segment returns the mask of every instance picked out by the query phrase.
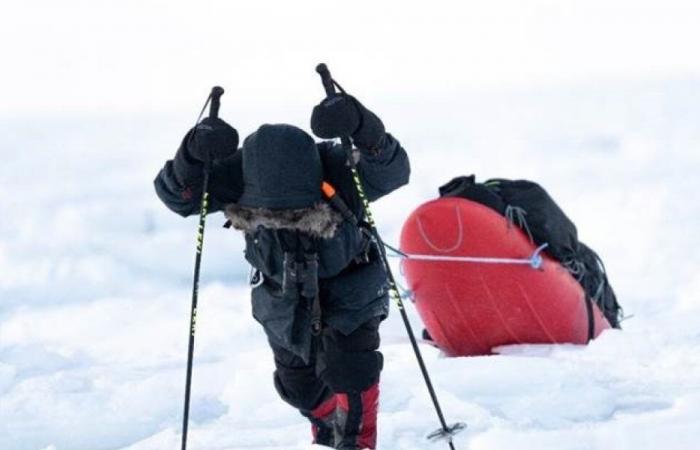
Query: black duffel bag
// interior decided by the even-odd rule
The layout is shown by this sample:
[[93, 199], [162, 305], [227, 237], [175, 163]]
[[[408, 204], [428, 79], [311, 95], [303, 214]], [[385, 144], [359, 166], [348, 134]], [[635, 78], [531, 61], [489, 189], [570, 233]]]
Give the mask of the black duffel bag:
[[596, 304], [613, 327], [619, 328], [622, 311], [607, 277], [602, 261], [595, 252], [579, 240], [576, 227], [552, 198], [539, 184], [526, 180], [491, 179], [483, 183], [476, 183], [474, 175], [455, 178], [439, 188], [441, 197], [461, 197], [480, 203], [494, 210], [525, 231], [535, 245], [547, 244], [545, 251], [563, 265], [581, 285], [585, 293], [589, 314], [589, 337], [593, 334], [591, 302]]

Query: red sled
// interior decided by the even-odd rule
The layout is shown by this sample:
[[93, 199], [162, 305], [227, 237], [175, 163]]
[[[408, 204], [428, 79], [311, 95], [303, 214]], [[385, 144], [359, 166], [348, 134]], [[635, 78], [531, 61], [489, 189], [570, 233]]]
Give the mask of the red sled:
[[[587, 344], [589, 332], [589, 320], [584, 289], [558, 261], [543, 252], [538, 269], [528, 264], [432, 260], [405, 258], [402, 263], [403, 273], [414, 296], [415, 305], [432, 339], [449, 356], [491, 355], [493, 347], [514, 344], [558, 343]], [[405, 222], [401, 235], [401, 250], [410, 255], [422, 255], [426, 257], [475, 257], [526, 260], [538, 255], [537, 249], [524, 232], [495, 211], [479, 203], [456, 197], [444, 197], [424, 204], [414, 211]], [[597, 306], [592, 303], [593, 337], [611, 326]]]

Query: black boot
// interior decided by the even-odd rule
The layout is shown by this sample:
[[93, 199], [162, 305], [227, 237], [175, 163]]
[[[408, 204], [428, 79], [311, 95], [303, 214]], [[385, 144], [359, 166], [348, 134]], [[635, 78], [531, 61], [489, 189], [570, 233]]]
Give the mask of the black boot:
[[314, 444], [335, 448], [334, 423], [337, 400], [335, 396], [331, 396], [312, 411], [304, 414], [310, 421], [312, 425], [312, 435]]
[[334, 425], [336, 449], [343, 450], [375, 449], [377, 438], [377, 420], [379, 389], [378, 382], [362, 392], [337, 394], [338, 404]]

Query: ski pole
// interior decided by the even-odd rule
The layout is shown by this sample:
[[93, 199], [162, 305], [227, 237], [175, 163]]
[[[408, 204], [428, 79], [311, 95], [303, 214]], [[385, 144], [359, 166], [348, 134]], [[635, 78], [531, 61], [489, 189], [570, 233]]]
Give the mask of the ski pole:
[[[208, 151], [205, 151], [204, 174], [199, 221], [196, 238], [196, 249], [190, 321], [190, 325], [188, 330], [189, 340], [184, 406], [182, 433], [182, 450], [186, 450], [187, 442], [190, 399], [194, 348], [194, 342], [196, 327], [197, 307], [201, 261], [206, 220], [208, 209], [208, 188], [211, 159]], [[225, 91], [222, 87], [214, 86], [198, 117], [190, 139], [194, 138], [199, 123], [207, 106], [210, 105], [209, 118], [217, 118], [220, 106], [220, 98]]]
[[[446, 440], [451, 450], [455, 450], [452, 437], [467, 426], [463, 423], [455, 423], [448, 427], [420, 350], [405, 309], [392, 272], [389, 265], [385, 249], [372, 215], [368, 199], [366, 195], [356, 167], [357, 159], [349, 136], [341, 136], [341, 143], [347, 154], [352, 177], [357, 192], [360, 198], [370, 231], [377, 244], [381, 260], [386, 272], [389, 284], [389, 295], [395, 302], [399, 310], [424, 380], [440, 423], [441, 428], [427, 435], [430, 440]], [[335, 86], [343, 93], [345, 92], [331, 76], [329, 70], [325, 64], [321, 63], [315, 67], [321, 78], [327, 97], [336, 95]]]

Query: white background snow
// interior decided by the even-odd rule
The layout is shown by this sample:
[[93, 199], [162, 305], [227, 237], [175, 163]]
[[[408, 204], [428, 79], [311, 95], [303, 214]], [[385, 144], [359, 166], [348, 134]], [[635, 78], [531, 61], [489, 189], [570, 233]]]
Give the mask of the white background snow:
[[[156, 198], [150, 182], [192, 123], [212, 84], [226, 87], [221, 114], [245, 136], [263, 122], [290, 122], [306, 128], [311, 107], [323, 96], [314, 65], [325, 60], [342, 85], [379, 114], [412, 155], [413, 183], [373, 206], [386, 239], [396, 243], [403, 219], [450, 177], [463, 174], [530, 178], [542, 183], [578, 225], [581, 238], [600, 252], [627, 315], [623, 332], [609, 330], [588, 347], [564, 345], [507, 347], [494, 357], [446, 359], [431, 347], [422, 346], [448, 421], [466, 421], [470, 428], [455, 440], [458, 449], [654, 449], [677, 450], [697, 448], [700, 437], [700, 257], [698, 251], [700, 171], [700, 7], [694, 1], [546, 1], [377, 2], [71, 1], [3, 2], [0, 23], [0, 205], [0, 450], [150, 450], [179, 448], [196, 218], [182, 219], [166, 210]], [[271, 383], [272, 360], [261, 330], [251, 317], [240, 236], [221, 228], [222, 216], [209, 217], [205, 244], [190, 433], [190, 449], [308, 449], [308, 426], [277, 397]], [[380, 449], [438, 449], [423, 437], [438, 426], [397, 312], [383, 325], [384, 368], [380, 417]], [[415, 329], [421, 325], [411, 309]]]

